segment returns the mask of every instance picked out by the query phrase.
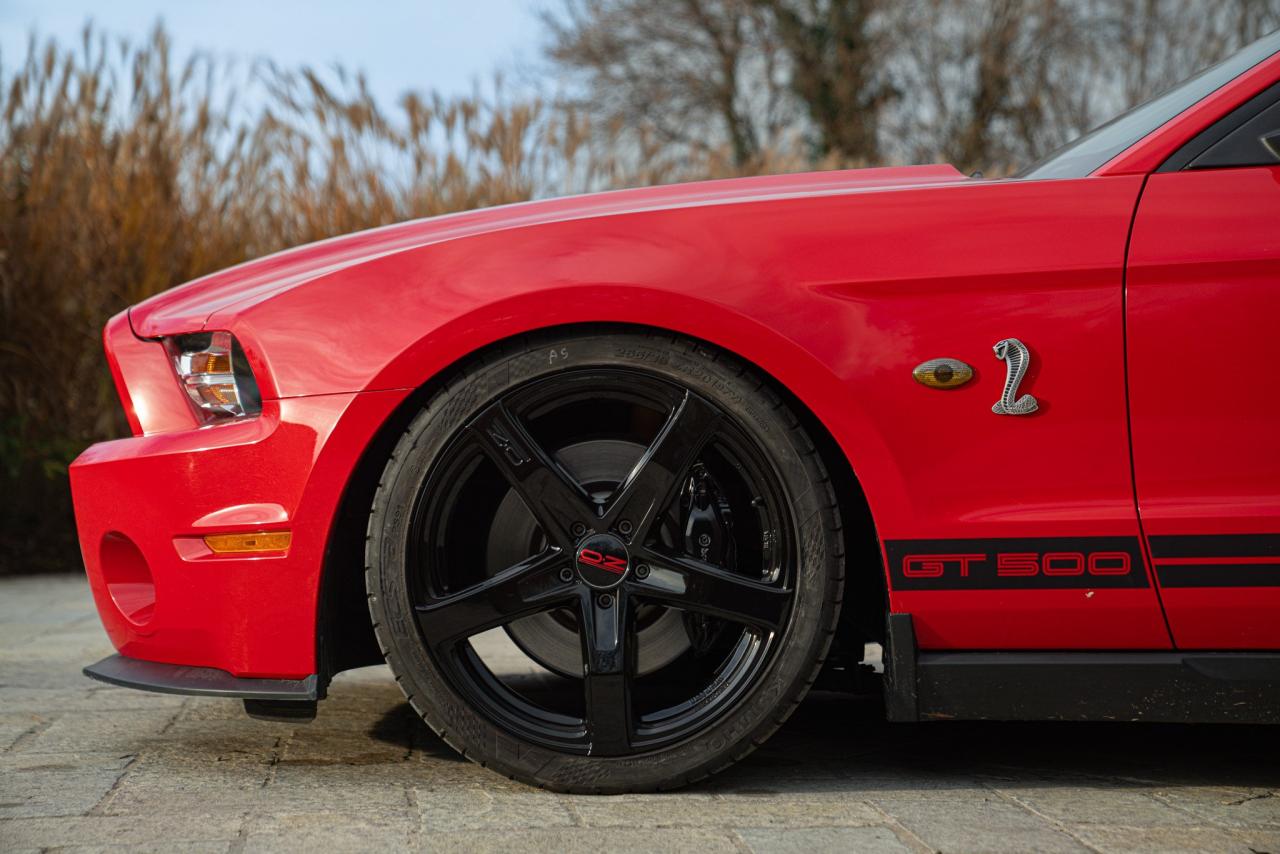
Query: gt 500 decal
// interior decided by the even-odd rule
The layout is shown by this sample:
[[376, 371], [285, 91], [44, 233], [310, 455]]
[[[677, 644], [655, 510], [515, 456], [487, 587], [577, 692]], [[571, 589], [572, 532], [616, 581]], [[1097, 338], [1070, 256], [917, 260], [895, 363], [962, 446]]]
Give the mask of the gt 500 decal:
[[891, 540], [885, 542], [892, 588], [898, 590], [1019, 589], [1147, 587], [1148, 582], [1138, 540], [1132, 537], [1100, 537], [1092, 538], [997, 539], [983, 540]]

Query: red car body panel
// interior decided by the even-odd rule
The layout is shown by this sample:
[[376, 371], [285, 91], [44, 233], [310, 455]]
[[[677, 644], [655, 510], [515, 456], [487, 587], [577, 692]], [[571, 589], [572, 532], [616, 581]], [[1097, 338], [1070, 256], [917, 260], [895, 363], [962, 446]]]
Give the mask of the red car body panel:
[[[701, 338], [758, 365], [809, 409], [842, 449], [869, 503], [886, 566], [850, 566], [852, 573], [887, 572], [890, 611], [911, 613], [921, 649], [1130, 649], [1277, 647], [1275, 591], [1160, 588], [1150, 562], [1157, 535], [1276, 532], [1275, 466], [1254, 472], [1201, 436], [1203, 464], [1182, 480], [1168, 469], [1169, 456], [1195, 428], [1245, 424], [1250, 443], [1276, 422], [1274, 401], [1241, 413], [1245, 375], [1232, 379], [1237, 408], [1214, 404], [1224, 354], [1196, 351], [1194, 368], [1161, 371], [1200, 315], [1207, 311], [1205, 285], [1228, 275], [1237, 295], [1228, 312], [1257, 316], [1277, 307], [1277, 296], [1256, 286], [1276, 256], [1249, 257], [1243, 247], [1275, 245], [1266, 217], [1239, 223], [1236, 234], [1167, 243], [1195, 217], [1215, 214], [1178, 175], [1148, 177], [1149, 161], [1276, 77], [1276, 62], [1241, 77], [1089, 178], [1057, 181], [969, 181], [949, 167], [916, 167], [722, 181], [517, 205], [399, 225], [303, 247], [206, 277], [146, 301], [107, 327], [107, 348], [136, 437], [91, 447], [71, 468], [85, 562], [111, 638], [126, 656], [220, 668], [241, 676], [297, 677], [316, 672], [316, 617], [323, 559], [341, 496], [365, 448], [409, 393], [490, 344], [536, 329], [587, 323], [637, 324]], [[260, 418], [198, 429], [157, 338], [201, 330], [231, 330], [243, 346], [266, 401]], [[1013, 335], [1028, 343], [1032, 361], [1022, 389], [1040, 399], [1041, 412], [1026, 418], [993, 417], [1006, 374], [991, 345]], [[198, 541], [212, 531], [291, 529], [289, 552], [255, 558], [211, 556]], [[154, 578], [154, 608], [130, 617], [130, 575], [103, 571], [104, 560], [128, 563], [121, 538], [133, 543]], [[971, 383], [945, 393], [914, 382], [912, 368], [936, 356], [962, 359], [976, 370]], [[1256, 507], [1248, 522], [1200, 513], [1194, 501], [1214, 493]], [[1217, 203], [1219, 213], [1263, 192], [1256, 176]], [[1170, 401], [1197, 394], [1193, 413], [1170, 414]], [[1127, 302], [1126, 257], [1135, 211]], [[1215, 482], [1213, 471], [1224, 463], [1237, 466]]]
[[[1267, 332], [1280, 307], [1280, 233], [1274, 215], [1280, 208], [1280, 167], [1159, 173], [1149, 179], [1136, 217], [1129, 257], [1128, 292], [1129, 366], [1136, 487], [1146, 533], [1150, 536], [1172, 635], [1180, 649], [1280, 649], [1280, 588], [1248, 584], [1251, 576], [1280, 560], [1263, 538], [1280, 535], [1280, 397], [1276, 393], [1276, 338]], [[1199, 572], [1223, 586], [1177, 587]], [[1173, 547], [1166, 558], [1159, 550], [1161, 541]]]
[[[123, 655], [161, 662], [218, 668], [240, 676], [294, 678], [315, 672], [315, 635], [319, 573], [334, 512], [353, 465], [372, 433], [403, 398], [403, 393], [325, 395], [265, 402], [262, 416], [239, 423], [125, 439], [93, 446], [77, 460], [72, 484], [78, 508], [77, 523], [90, 584], [109, 637]], [[154, 608], [140, 619], [130, 619], [119, 605], [132, 578], [103, 573], [102, 556], [121, 561], [115, 535], [124, 534], [145, 558], [154, 587]], [[215, 556], [201, 541], [207, 533], [291, 529], [293, 542], [287, 552], [260, 556]]]
[[162, 335], [166, 328], [198, 329], [206, 318], [218, 311], [267, 299], [272, 294], [383, 256], [490, 231], [594, 217], [736, 201], [864, 190], [963, 180], [963, 176], [950, 166], [914, 166], [904, 167], [780, 175], [652, 187], [494, 207], [403, 223], [343, 236], [292, 249], [205, 276], [144, 301], [133, 309], [134, 329], [142, 336]]

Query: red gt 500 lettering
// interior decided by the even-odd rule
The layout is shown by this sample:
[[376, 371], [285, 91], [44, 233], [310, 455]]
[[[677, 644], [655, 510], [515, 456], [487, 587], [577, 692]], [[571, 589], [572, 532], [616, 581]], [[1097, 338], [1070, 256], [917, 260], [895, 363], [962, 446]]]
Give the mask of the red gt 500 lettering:
[[1148, 584], [1136, 538], [1105, 537], [1037, 540], [909, 541], [888, 541], [886, 545], [893, 588], [902, 590], [1085, 587], [1144, 587]]
[[[1131, 570], [1131, 558], [1126, 552], [1097, 552], [1086, 555], [1079, 552], [1055, 552], [1042, 555], [1035, 553], [1000, 553], [996, 555], [997, 577], [1029, 577], [1042, 573], [1048, 576], [1071, 576], [1084, 574], [1108, 576], [1128, 574]], [[909, 578], [929, 578], [942, 576], [948, 563], [958, 564], [960, 577], [969, 577], [971, 563], [989, 560], [986, 554], [948, 554], [944, 555], [908, 555], [903, 558], [902, 567], [903, 575]]]
[[945, 573], [947, 563], [959, 563], [961, 577], [968, 577], [970, 564], [975, 561], [981, 561], [986, 560], [986, 554], [941, 554], [937, 555], [907, 555], [902, 562], [902, 571], [905, 576], [911, 578], [933, 578], [940, 577]]
[[1086, 555], [1079, 552], [1054, 552], [1041, 555], [1033, 553], [1002, 553], [997, 555], [997, 576], [1031, 577], [1039, 573], [1051, 576], [1068, 576], [1085, 574], [1106, 576], [1125, 575], [1131, 571], [1132, 563], [1129, 554], [1122, 552], [1096, 552]]

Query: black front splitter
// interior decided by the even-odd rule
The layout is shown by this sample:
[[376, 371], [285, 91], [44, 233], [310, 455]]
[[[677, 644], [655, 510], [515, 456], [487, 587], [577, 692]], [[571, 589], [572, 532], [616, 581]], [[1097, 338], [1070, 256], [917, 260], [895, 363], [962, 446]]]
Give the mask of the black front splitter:
[[169, 664], [130, 658], [116, 653], [82, 669], [85, 676], [113, 685], [161, 693], [244, 699], [246, 711], [252, 716], [276, 720], [305, 721], [315, 716], [316, 701], [322, 697], [317, 675], [310, 675], [302, 679], [266, 679], [237, 677], [220, 669]]

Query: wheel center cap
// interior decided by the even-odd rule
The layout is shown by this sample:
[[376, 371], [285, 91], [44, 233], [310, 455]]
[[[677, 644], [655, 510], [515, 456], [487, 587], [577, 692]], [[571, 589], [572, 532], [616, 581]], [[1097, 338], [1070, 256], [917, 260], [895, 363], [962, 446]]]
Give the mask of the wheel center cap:
[[617, 537], [610, 534], [592, 534], [581, 542], [576, 553], [575, 562], [578, 575], [589, 586], [600, 589], [608, 589], [617, 586], [628, 574], [630, 567], [629, 554], [625, 544]]

